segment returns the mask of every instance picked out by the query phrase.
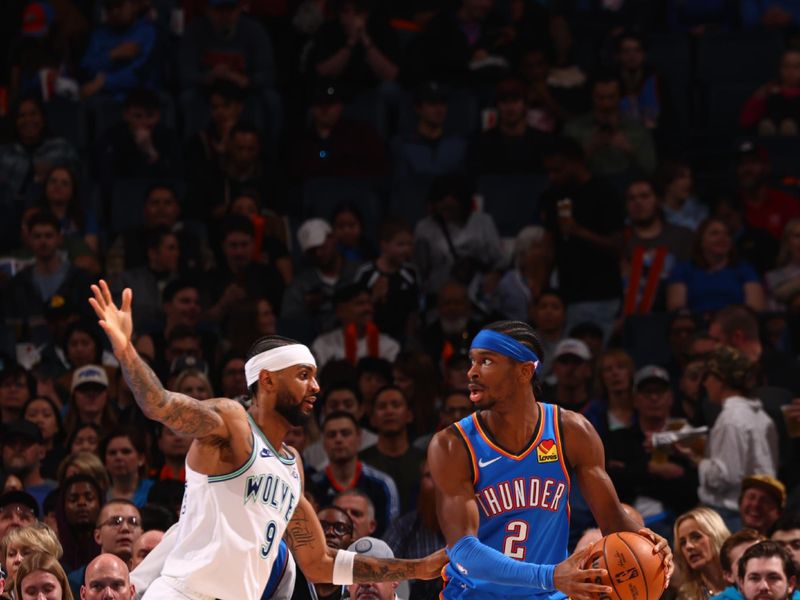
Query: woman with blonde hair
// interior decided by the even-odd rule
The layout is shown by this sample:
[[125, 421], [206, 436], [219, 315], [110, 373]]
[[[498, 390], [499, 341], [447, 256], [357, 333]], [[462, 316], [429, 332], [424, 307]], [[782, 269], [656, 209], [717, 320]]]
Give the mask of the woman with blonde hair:
[[20, 565], [14, 587], [15, 600], [37, 600], [43, 596], [50, 600], [74, 600], [66, 574], [56, 558], [46, 553], [37, 553], [29, 556]]
[[773, 299], [780, 305], [786, 304], [790, 298], [800, 291], [800, 218], [794, 218], [787, 223], [783, 232], [780, 249], [776, 263], [776, 268], [767, 272], [765, 278], [768, 289]]
[[724, 542], [731, 534], [721, 516], [712, 509], [705, 507], [698, 507], [679, 516], [674, 523], [674, 544], [673, 553], [680, 582], [677, 596], [678, 600], [706, 600], [711, 596], [719, 593], [727, 586], [720, 560], [720, 551]]
[[193, 368], [189, 368], [182, 371], [177, 377], [173, 386], [176, 392], [187, 395], [199, 400], [206, 400], [214, 397], [213, 389], [210, 381], [204, 372]]
[[29, 526], [10, 530], [0, 543], [0, 556], [7, 571], [7, 590], [13, 592], [18, 571], [24, 559], [33, 554], [45, 554], [50, 555], [59, 560], [63, 553], [62, 547], [54, 531], [48, 526], [40, 521]]
[[79, 474], [91, 476], [102, 489], [104, 493], [108, 490], [110, 483], [108, 472], [102, 461], [96, 454], [89, 452], [79, 452], [68, 456], [60, 463], [57, 473], [57, 477], [60, 487], [63, 487], [65, 480]]

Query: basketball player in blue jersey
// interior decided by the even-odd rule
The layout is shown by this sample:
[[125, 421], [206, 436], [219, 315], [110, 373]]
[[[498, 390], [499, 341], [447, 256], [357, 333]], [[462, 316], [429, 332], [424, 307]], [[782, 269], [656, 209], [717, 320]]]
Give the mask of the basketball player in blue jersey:
[[320, 524], [313, 509], [302, 493], [302, 466], [297, 452], [281, 443], [290, 426], [300, 424], [311, 414], [318, 389], [314, 357], [306, 346], [279, 336], [264, 337], [251, 348], [245, 367], [247, 383], [254, 400], [248, 413], [237, 400], [222, 398], [202, 401], [164, 389], [157, 377], [137, 353], [132, 343], [131, 289], [124, 289], [120, 309], [114, 304], [105, 280], [92, 287], [93, 297], [89, 300], [120, 364], [127, 383], [144, 414], [177, 432], [194, 438], [186, 459], [186, 489], [171, 551], [165, 559], [158, 578], [152, 582], [144, 596], [144, 600], [236, 600], [260, 598], [279, 553], [280, 541], [284, 537], [296, 561], [309, 581], [344, 585], [415, 578], [428, 579], [436, 578], [447, 559], [443, 551], [418, 560], [379, 559], [341, 550], [329, 550]]
[[538, 600], [569, 597], [575, 600], [588, 600], [611, 590], [585, 581], [595, 581], [597, 570], [580, 568], [591, 548], [580, 551], [567, 558], [570, 484], [577, 481], [604, 535], [616, 531], [638, 531], [656, 543], [655, 552], [661, 553], [668, 575], [672, 569], [672, 557], [667, 542], [649, 530], [641, 529], [624, 511], [604, 467], [603, 445], [594, 429], [582, 415], [536, 401], [533, 384], [542, 349], [531, 326], [521, 322], [503, 321], [486, 326], [473, 340], [470, 351], [469, 390], [476, 412], [435, 435], [429, 447], [428, 458], [437, 493], [437, 509], [450, 560], [445, 572], [444, 600], [533, 598]]

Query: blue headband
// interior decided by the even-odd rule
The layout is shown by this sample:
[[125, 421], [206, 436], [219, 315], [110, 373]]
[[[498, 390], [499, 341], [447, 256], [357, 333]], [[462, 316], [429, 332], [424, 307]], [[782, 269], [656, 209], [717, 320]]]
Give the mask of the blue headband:
[[491, 330], [483, 329], [474, 338], [471, 345], [471, 349], [481, 349], [496, 352], [520, 362], [533, 362], [537, 367], [539, 362], [539, 358], [533, 350], [508, 335]]

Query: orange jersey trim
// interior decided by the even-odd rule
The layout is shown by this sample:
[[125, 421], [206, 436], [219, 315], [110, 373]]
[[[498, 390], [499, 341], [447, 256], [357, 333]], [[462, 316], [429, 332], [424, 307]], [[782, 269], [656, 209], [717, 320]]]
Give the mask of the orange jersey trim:
[[517, 455], [512, 454], [502, 449], [494, 443], [483, 429], [479, 420], [477, 417], [477, 413], [473, 413], [472, 418], [474, 422], [476, 429], [483, 439], [492, 449], [506, 457], [516, 460], [521, 460], [528, 456], [539, 444], [544, 428], [544, 410], [539, 406], [540, 413], [538, 430], [533, 440], [527, 448]]
[[473, 485], [476, 485], [478, 481], [478, 473], [479, 473], [477, 460], [475, 451], [468, 436], [461, 426], [459, 422], [454, 423], [454, 424], [466, 445], [472, 465], [473, 477]]

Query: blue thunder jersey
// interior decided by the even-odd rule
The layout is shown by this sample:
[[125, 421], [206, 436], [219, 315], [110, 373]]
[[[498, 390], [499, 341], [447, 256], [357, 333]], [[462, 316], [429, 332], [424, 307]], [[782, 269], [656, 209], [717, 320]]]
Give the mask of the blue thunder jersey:
[[[499, 447], [477, 412], [454, 425], [466, 445], [471, 461], [475, 493], [480, 516], [478, 535], [480, 542], [514, 559], [537, 564], [558, 564], [568, 557], [570, 479], [560, 431], [559, 407], [539, 402], [540, 414], [535, 433], [528, 446], [518, 455]], [[522, 586], [506, 586], [472, 578], [451, 562], [446, 567], [444, 575], [445, 585], [441, 598], [448, 600], [496, 599], [525, 597], [531, 599], [564, 598], [562, 592], [535, 590]]]

